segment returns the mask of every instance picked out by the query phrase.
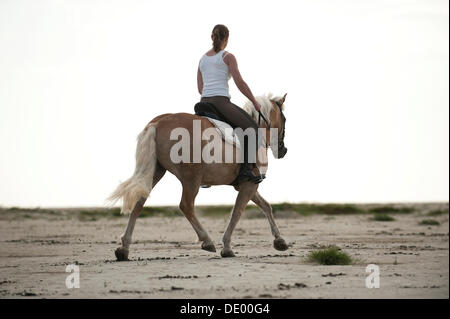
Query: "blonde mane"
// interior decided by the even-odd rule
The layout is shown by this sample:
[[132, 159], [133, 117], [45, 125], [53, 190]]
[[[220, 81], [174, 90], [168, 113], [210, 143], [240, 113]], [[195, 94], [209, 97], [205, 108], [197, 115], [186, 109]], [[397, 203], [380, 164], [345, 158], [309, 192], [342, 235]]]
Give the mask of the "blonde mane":
[[[273, 105], [272, 101], [276, 102], [281, 100], [284, 97], [278, 96], [274, 97], [272, 93], [267, 93], [266, 95], [258, 96], [254, 97], [261, 105], [261, 112], [264, 117], [268, 120], [270, 125], [270, 113], [272, 109]], [[252, 102], [248, 101], [244, 104], [243, 108], [253, 119], [258, 124], [259, 114], [255, 109]], [[284, 110], [284, 103], [282, 106], [282, 110]]]

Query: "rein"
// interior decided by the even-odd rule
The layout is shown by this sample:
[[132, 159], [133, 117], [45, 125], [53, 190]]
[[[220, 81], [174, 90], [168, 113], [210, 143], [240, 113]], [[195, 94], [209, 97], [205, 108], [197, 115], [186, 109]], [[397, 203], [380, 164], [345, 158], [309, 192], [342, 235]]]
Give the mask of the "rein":
[[262, 117], [265, 122], [267, 126], [267, 128], [271, 129], [270, 128], [270, 125], [268, 121], [262, 114], [260, 110], [258, 111], [259, 115], [258, 122], [258, 126], [260, 126], [261, 118]]
[[[261, 122], [261, 118], [263, 119], [266, 124], [268, 129], [270, 130], [270, 125], [267, 119], [262, 114], [260, 110], [258, 112], [259, 114], [258, 121], [258, 125], [259, 127]], [[283, 130], [283, 133], [281, 139], [281, 145], [284, 145], [284, 140], [285, 130]], [[283, 117], [284, 117], [282, 110], [280, 105], [277, 104]], [[280, 145], [280, 141], [278, 144]]]
[[[260, 126], [261, 118], [263, 118], [263, 119], [266, 124], [268, 129], [270, 129], [270, 125], [268, 121], [264, 116], [264, 114], [263, 116], [260, 110], [257, 112], [259, 113], [258, 122], [258, 126]], [[279, 108], [282, 115], [283, 113], [280, 105], [277, 104], [277, 105]]]

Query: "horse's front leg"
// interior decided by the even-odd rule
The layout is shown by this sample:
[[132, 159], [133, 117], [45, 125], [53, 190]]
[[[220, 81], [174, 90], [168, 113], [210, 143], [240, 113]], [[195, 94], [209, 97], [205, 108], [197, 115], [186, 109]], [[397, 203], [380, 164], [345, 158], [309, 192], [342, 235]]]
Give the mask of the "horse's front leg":
[[221, 252], [221, 257], [233, 257], [235, 256], [231, 248], [231, 237], [232, 233], [238, 222], [247, 204], [254, 195], [257, 189], [258, 185], [250, 182], [246, 182], [239, 186], [239, 192], [233, 209], [231, 218], [223, 237], [223, 241], [224, 247]]
[[271, 206], [257, 191], [252, 198], [252, 201], [259, 207], [260, 207], [266, 216], [269, 222], [273, 236], [275, 237], [274, 244], [274, 248], [280, 251], [284, 251], [288, 249], [288, 247], [285, 241], [281, 236], [278, 228], [276, 224], [273, 215]]

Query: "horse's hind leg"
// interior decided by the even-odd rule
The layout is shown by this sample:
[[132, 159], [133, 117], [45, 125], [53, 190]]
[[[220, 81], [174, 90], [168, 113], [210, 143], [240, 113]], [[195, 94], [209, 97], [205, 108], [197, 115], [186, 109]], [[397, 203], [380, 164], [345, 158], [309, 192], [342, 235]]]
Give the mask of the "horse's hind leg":
[[122, 246], [115, 250], [115, 254], [118, 261], [128, 260], [129, 248], [136, 220], [140, 213], [147, 198], [141, 197], [135, 205], [132, 212], [131, 212], [125, 233], [121, 237]]
[[[142, 210], [144, 205], [147, 198], [142, 196], [135, 205], [132, 212], [131, 212], [125, 233], [121, 236], [121, 240], [122, 246], [115, 250], [115, 254], [118, 261], [128, 260], [129, 251], [129, 247], [131, 243], [132, 239], [132, 235], [137, 218]], [[153, 180], [153, 188], [164, 175], [166, 171], [163, 167], [157, 164], [154, 175]]]
[[249, 201], [253, 196], [257, 188], [257, 184], [247, 182], [239, 187], [239, 192], [233, 209], [231, 218], [223, 237], [223, 241], [224, 247], [221, 252], [221, 257], [233, 257], [235, 256], [231, 248], [231, 237], [232, 233], [238, 222], [246, 206]]
[[274, 248], [280, 251], [283, 251], [288, 249], [288, 247], [285, 241], [281, 236], [278, 228], [275, 222], [272, 211], [271, 205], [270, 205], [257, 191], [253, 197], [252, 196], [252, 201], [259, 207], [260, 207], [266, 216], [269, 222], [273, 236], [275, 237], [274, 244]]
[[183, 185], [183, 189], [182, 198], [179, 207], [194, 229], [198, 237], [199, 241], [203, 241], [202, 242], [201, 248], [207, 251], [214, 252], [216, 251], [214, 244], [207, 233], [201, 225], [195, 215], [194, 206], [194, 202], [199, 190], [199, 186], [189, 185]]

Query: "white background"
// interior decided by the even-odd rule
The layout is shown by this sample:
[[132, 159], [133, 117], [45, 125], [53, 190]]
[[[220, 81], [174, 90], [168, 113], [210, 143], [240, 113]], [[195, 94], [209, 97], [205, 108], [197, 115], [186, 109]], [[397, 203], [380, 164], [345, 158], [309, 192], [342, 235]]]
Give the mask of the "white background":
[[[448, 201], [449, 187], [449, 64], [449, 18], [448, 1], [126, 1], [0, 0], [0, 206], [78, 206], [101, 205], [112, 190], [133, 173], [136, 136], [153, 117], [165, 112], [191, 112], [199, 97], [196, 85], [196, 72], [199, 59], [211, 46], [210, 34], [214, 24], [226, 24], [231, 32], [227, 49], [236, 56], [244, 79], [256, 96], [271, 91], [278, 95], [288, 93], [286, 104], [287, 129], [286, 136], [287, 156], [281, 160], [270, 159], [268, 178], [260, 185], [260, 191], [269, 201], [316, 202], [351, 202]], [[148, 204], [178, 204], [182, 191], [178, 181], [169, 172], [153, 191]], [[233, 203], [236, 191], [226, 185], [199, 191], [198, 204]], [[230, 80], [232, 101], [241, 106], [245, 99]]]

